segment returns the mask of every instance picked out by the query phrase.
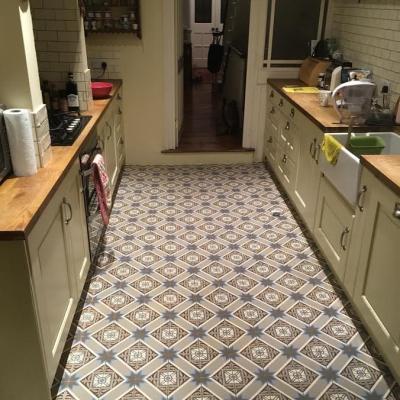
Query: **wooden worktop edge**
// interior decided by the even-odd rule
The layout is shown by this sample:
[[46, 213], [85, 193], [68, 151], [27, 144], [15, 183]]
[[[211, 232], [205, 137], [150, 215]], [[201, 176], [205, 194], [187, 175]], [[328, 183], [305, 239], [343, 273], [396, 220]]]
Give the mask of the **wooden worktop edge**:
[[[40, 202], [39, 206], [35, 209], [27, 222], [20, 229], [14, 229], [0, 230], [0, 241], [25, 240], [45, 208], [48, 204], [78, 156], [80, 151], [94, 132], [94, 131], [102, 117], [109, 107], [122, 85], [122, 80], [109, 80], [107, 81], [113, 83], [113, 88], [109, 98], [100, 100], [94, 100], [92, 106], [86, 111], [81, 114], [93, 116], [92, 117], [72, 146], [67, 146], [63, 147], [57, 146], [51, 148], [54, 150], [58, 149], [73, 150], [62, 167], [58, 176], [54, 183], [50, 186], [48, 191]], [[102, 107], [101, 111], [94, 111], [97, 107]], [[12, 177], [9, 179], [19, 179], [14, 177]], [[2, 210], [3, 212], [7, 212], [7, 210]], [[49, 167], [45, 167], [44, 170]]]
[[400, 155], [366, 155], [360, 157], [361, 164], [367, 169], [372, 172], [375, 177], [380, 180], [390, 189], [400, 197]]

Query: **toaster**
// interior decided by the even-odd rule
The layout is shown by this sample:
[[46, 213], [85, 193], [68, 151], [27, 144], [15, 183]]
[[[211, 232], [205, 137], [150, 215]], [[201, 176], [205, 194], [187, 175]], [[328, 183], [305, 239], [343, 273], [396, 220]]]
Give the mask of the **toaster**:
[[342, 73], [343, 68], [352, 68], [352, 62], [348, 61], [333, 60], [326, 70], [324, 80], [324, 89], [332, 91], [339, 85], [342, 83]]

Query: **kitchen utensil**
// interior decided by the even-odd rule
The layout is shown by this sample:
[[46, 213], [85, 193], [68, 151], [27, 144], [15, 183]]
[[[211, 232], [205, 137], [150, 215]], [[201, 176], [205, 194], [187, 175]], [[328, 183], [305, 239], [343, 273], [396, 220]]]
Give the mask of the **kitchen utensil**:
[[304, 61], [300, 69], [299, 74], [299, 79], [309, 86], [317, 86], [319, 74], [325, 72], [328, 67], [330, 63], [329, 61], [317, 59], [318, 58], [308, 57]]
[[101, 99], [108, 98], [113, 87], [112, 83], [104, 82], [92, 82], [91, 84], [92, 94], [94, 99]]

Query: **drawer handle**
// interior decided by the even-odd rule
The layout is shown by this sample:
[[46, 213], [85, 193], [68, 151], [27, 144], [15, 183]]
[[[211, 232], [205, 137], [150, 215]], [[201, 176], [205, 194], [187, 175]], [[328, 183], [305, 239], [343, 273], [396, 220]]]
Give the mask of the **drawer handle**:
[[295, 112], [294, 108], [292, 108], [290, 114], [291, 118], [294, 118], [295, 114]]
[[282, 107], [283, 107], [283, 99], [281, 99], [279, 103], [279, 106]]
[[270, 111], [270, 114], [275, 114], [276, 110], [275, 111], [275, 107], [272, 107]]
[[69, 213], [70, 214], [69, 217], [65, 219], [65, 224], [67, 225], [71, 222], [73, 215], [72, 207], [70, 203], [64, 198], [63, 200], [63, 204], [68, 207]]
[[285, 154], [282, 159], [282, 161], [285, 165], [287, 161], [287, 157]]
[[357, 196], [357, 205], [360, 211], [362, 212], [364, 211], [364, 207], [362, 203], [362, 201], [364, 198], [365, 194], [367, 191], [367, 186], [363, 185]]
[[270, 93], [270, 96], [268, 97], [273, 98], [274, 97], [274, 93], [272, 90]]
[[340, 245], [345, 252], [347, 249], [345, 242], [345, 239], [350, 232], [350, 230], [347, 226], [343, 231], [340, 238]]
[[400, 202], [399, 202], [395, 204], [394, 213], [393, 211], [393, 216], [398, 219], [400, 219]]
[[316, 140], [314, 139], [310, 144], [309, 152], [312, 158], [315, 159], [315, 152]]
[[291, 123], [287, 122], [285, 128], [285, 130], [288, 130], [286, 131], [290, 130], [290, 124]]
[[267, 141], [269, 143], [273, 143], [273, 140], [271, 135]]

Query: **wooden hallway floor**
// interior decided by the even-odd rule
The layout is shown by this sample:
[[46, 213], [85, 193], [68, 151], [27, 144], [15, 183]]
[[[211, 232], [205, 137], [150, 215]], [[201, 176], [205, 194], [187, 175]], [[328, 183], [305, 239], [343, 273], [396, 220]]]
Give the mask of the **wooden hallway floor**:
[[222, 93], [210, 83], [206, 83], [202, 82], [189, 85], [185, 88], [184, 121], [182, 134], [179, 142], [178, 151], [192, 151], [196, 152], [215, 151], [242, 151], [242, 135], [232, 135], [227, 132], [227, 127], [223, 121], [222, 114]]

